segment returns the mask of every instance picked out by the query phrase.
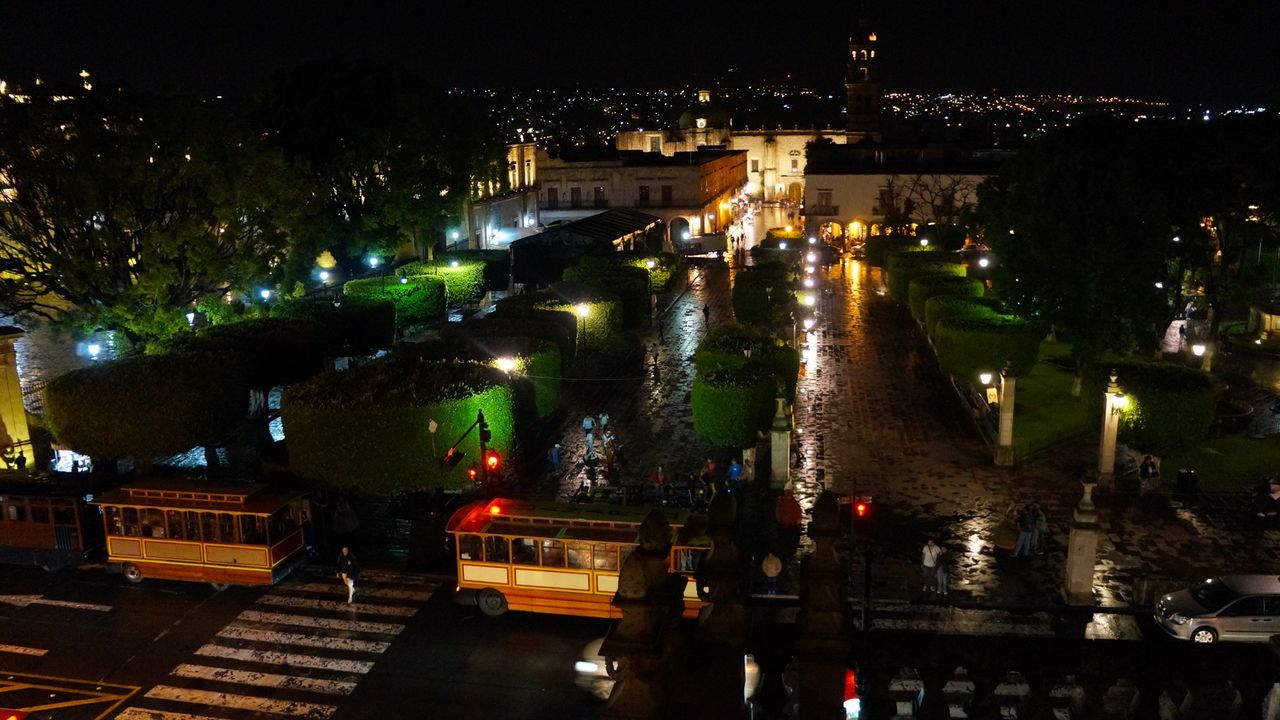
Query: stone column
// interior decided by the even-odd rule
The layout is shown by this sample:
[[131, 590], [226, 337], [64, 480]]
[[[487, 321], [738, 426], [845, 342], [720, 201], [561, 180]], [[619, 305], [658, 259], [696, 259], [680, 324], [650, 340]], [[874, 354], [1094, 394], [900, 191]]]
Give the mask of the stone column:
[[1097, 473], [1099, 485], [1110, 487], [1114, 480], [1114, 473], [1116, 446], [1120, 409], [1125, 405], [1126, 401], [1118, 386], [1116, 373], [1113, 369], [1104, 398], [1104, 414], [1099, 446]]
[[667, 568], [671, 545], [671, 528], [663, 514], [655, 507], [641, 524], [638, 548], [623, 562], [618, 581], [618, 589], [612, 601], [621, 611], [621, 619], [610, 630], [600, 650], [608, 663], [617, 663], [616, 682], [603, 717], [612, 720], [646, 720], [666, 717], [669, 703], [666, 678], [667, 670], [674, 664], [670, 656], [671, 640], [683, 610], [684, 577], [670, 572]]
[[770, 487], [776, 489], [784, 488], [790, 480], [790, 464], [791, 420], [786, 411], [786, 402], [784, 397], [777, 397], [775, 414], [770, 432], [771, 444], [771, 464]]
[[843, 698], [846, 661], [849, 652], [848, 621], [849, 606], [844, 596], [845, 567], [836, 550], [835, 543], [839, 535], [839, 507], [835, 496], [825, 490], [815, 503], [809, 533], [814, 545], [813, 553], [804, 561], [801, 573], [801, 605], [797, 623], [796, 654], [799, 666], [797, 699], [799, 720], [833, 720], [844, 717]]
[[710, 603], [700, 616], [696, 636], [696, 659], [693, 666], [700, 669], [697, 694], [699, 711], [695, 717], [714, 720], [744, 717], [746, 712], [743, 694], [744, 676], [743, 657], [751, 627], [750, 613], [744, 604], [748, 579], [741, 551], [736, 542], [736, 498], [730, 494], [722, 493], [716, 496], [709, 509], [707, 534], [712, 542], [711, 552], [703, 561], [698, 574], [700, 586], [706, 588], [706, 600]]
[[1068, 551], [1064, 572], [1062, 591], [1063, 598], [1068, 604], [1093, 606], [1093, 590], [1098, 538], [1100, 531], [1097, 512], [1092, 500], [1092, 493], [1096, 483], [1089, 477], [1082, 481], [1083, 495], [1075, 510], [1068, 541]]
[[999, 403], [998, 441], [995, 456], [995, 465], [1009, 466], [1014, 464], [1013, 449], [1013, 434], [1017, 376], [1011, 364], [1007, 364], [1001, 372], [1001, 389]]

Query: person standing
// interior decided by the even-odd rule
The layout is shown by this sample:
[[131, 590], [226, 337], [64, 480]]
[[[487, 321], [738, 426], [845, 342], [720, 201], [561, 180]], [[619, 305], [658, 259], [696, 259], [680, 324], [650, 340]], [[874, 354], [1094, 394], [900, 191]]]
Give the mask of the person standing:
[[702, 311], [704, 318], [704, 324], [709, 325], [710, 309], [709, 305], [704, 305]]
[[782, 562], [776, 555], [770, 552], [764, 559], [761, 565], [762, 571], [766, 579], [767, 591], [768, 595], [773, 596], [777, 594], [777, 579], [782, 570]]
[[732, 493], [737, 493], [740, 489], [740, 481], [742, 470], [742, 466], [738, 459], [734, 458], [731, 462], [727, 470], [728, 477], [727, 484], [727, 489]]
[[561, 445], [557, 442], [548, 452], [548, 460], [551, 466], [552, 471], [556, 473], [560, 472], [562, 467], [562, 460]]
[[1035, 521], [1031, 506], [1027, 505], [1019, 512], [1016, 519], [1017, 537], [1013, 553], [1014, 557], [1030, 555], [1035, 525]]
[[1146, 497], [1152, 491], [1160, 475], [1159, 469], [1152, 456], [1148, 454], [1144, 456], [1143, 460], [1139, 467], [1138, 473], [1140, 482], [1140, 497]]
[[708, 456], [704, 463], [700, 476], [704, 481], [710, 484], [715, 482], [716, 466], [714, 460], [711, 456]]
[[589, 414], [583, 418], [582, 426], [585, 435], [590, 435], [595, 427], [595, 421]]
[[607, 412], [602, 412], [599, 416], [599, 420], [598, 425], [602, 432], [607, 432], [609, 428], [610, 417]]
[[654, 343], [651, 348], [650, 352], [654, 370], [656, 371], [659, 366], [659, 347], [658, 343]]
[[588, 430], [585, 440], [585, 451], [584, 460], [589, 463], [595, 460], [595, 441], [594, 434]]
[[336, 572], [337, 577], [346, 585], [348, 592], [348, 604], [352, 603], [357, 582], [359, 578], [360, 570], [359, 563], [357, 559], [347, 546], [343, 546], [337, 561]]
[[658, 504], [663, 504], [665, 500], [666, 489], [668, 482], [666, 474], [660, 464], [651, 475], [650, 480], [651, 485]]
[[939, 552], [935, 560], [936, 568], [936, 583], [938, 594], [945, 597], [948, 593], [948, 589], [949, 573], [951, 561], [951, 555], [947, 547], [939, 546]]
[[921, 562], [922, 580], [922, 592], [931, 592], [936, 590], [937, 580], [937, 562], [943, 550], [930, 537], [922, 550]]

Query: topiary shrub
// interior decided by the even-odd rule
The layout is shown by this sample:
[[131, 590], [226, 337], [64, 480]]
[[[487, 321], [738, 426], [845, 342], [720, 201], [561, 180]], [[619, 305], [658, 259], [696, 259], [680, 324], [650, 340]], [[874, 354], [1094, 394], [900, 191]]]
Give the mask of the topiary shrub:
[[976, 298], [985, 295], [985, 286], [979, 279], [957, 276], [950, 273], [941, 274], [916, 274], [909, 283], [908, 298], [911, 313], [920, 323], [926, 320], [926, 302], [934, 296], [956, 296]]
[[880, 235], [868, 237], [865, 241], [863, 251], [866, 262], [873, 267], [886, 268], [890, 257], [895, 254], [912, 250], [913, 244], [908, 237], [897, 235]]
[[988, 317], [952, 317], [938, 321], [935, 329], [934, 344], [939, 363], [943, 370], [959, 378], [971, 380], [983, 372], [999, 372], [1009, 361], [1018, 374], [1027, 375], [1038, 360], [1039, 346], [1044, 334], [1038, 326], [1022, 318], [1004, 315]]
[[322, 328], [325, 334], [334, 338], [339, 352], [358, 355], [369, 354], [394, 344], [396, 313], [393, 302], [356, 296], [342, 297], [339, 305], [335, 306], [332, 300], [323, 298], [299, 299], [282, 302], [271, 309], [271, 316], [311, 322]]
[[798, 351], [782, 342], [755, 329], [736, 323], [727, 323], [714, 329], [699, 347], [695, 356], [695, 365], [698, 375], [704, 375], [723, 369], [745, 369], [768, 377], [772, 380], [775, 393], [780, 391], [790, 402], [794, 402], [795, 392], [799, 374], [800, 360]]
[[699, 373], [692, 388], [692, 409], [695, 431], [702, 440], [715, 445], [742, 447], [754, 443], [758, 432], [766, 428], [773, 413], [773, 384], [770, 378], [749, 370], [732, 368], [713, 371], [705, 375]]
[[198, 357], [187, 355], [132, 356], [68, 372], [49, 383], [44, 394], [47, 427], [61, 445], [96, 458], [115, 459], [130, 457], [142, 461], [183, 452], [197, 446], [218, 444], [234, 432], [247, 412], [248, 388], [237, 366], [215, 357]]
[[443, 319], [445, 311], [445, 282], [437, 277], [417, 275], [400, 277], [395, 276], [352, 280], [344, 285], [344, 296], [366, 299], [391, 301], [395, 307], [397, 327], [409, 324]]
[[[680, 266], [680, 258], [672, 253], [666, 253], [638, 250], [630, 251], [597, 253], [584, 256], [578, 261], [577, 266], [585, 268], [602, 268], [621, 267], [638, 268], [645, 271], [650, 287], [650, 292], [661, 292], [669, 289], [676, 279]], [[649, 262], [653, 262], [653, 268], [649, 267]]]
[[564, 270], [562, 284], [593, 288], [599, 292], [608, 293], [618, 296], [622, 303], [623, 319], [625, 326], [633, 328], [641, 326], [650, 313], [650, 296], [648, 271], [629, 265], [602, 264], [585, 260]]
[[457, 259], [460, 263], [478, 261], [484, 263], [484, 275], [482, 291], [504, 291], [508, 289], [511, 273], [511, 252], [506, 249], [490, 249], [486, 250], [454, 250], [440, 255], [439, 260], [446, 265]]
[[967, 271], [954, 254], [934, 251], [914, 251], [895, 254], [888, 259], [887, 282], [889, 295], [900, 302], [908, 302], [909, 283], [915, 276], [929, 274], [946, 274], [956, 276], [965, 276]]
[[433, 262], [417, 261], [401, 266], [398, 271], [410, 277], [424, 276], [437, 278], [444, 282], [448, 303], [454, 305], [470, 305], [479, 301], [485, 290], [485, 264], [482, 260], [442, 259]]
[[754, 325], [769, 324], [792, 300], [792, 294], [795, 288], [795, 275], [793, 270], [779, 263], [770, 263], [746, 269], [735, 274], [731, 298], [736, 320]]
[[[398, 357], [319, 376], [285, 390], [281, 410], [292, 471], [299, 476], [344, 488], [356, 488], [370, 492], [407, 492], [438, 487], [462, 488], [468, 485], [467, 467], [480, 462], [477, 430], [472, 430], [459, 446], [467, 455], [452, 469], [441, 462], [449, 447], [475, 420], [481, 409], [493, 434], [488, 446], [506, 457], [512, 449], [515, 413], [512, 389], [504, 372], [484, 365], [460, 362], [437, 363]], [[435, 434], [428, 432], [432, 419], [439, 425]]]
[[1095, 417], [1102, 418], [1104, 395], [1112, 369], [1116, 371], [1118, 386], [1129, 399], [1120, 413], [1119, 436], [1122, 441], [1145, 452], [1162, 454], [1196, 445], [1208, 436], [1216, 416], [1218, 393], [1209, 374], [1177, 364], [1124, 361], [1105, 365], [1094, 365], [1086, 368], [1083, 385]]
[[[545, 291], [506, 298], [499, 302], [497, 307], [499, 313], [527, 314], [532, 310], [549, 310], [570, 313], [575, 320], [577, 331], [587, 350], [601, 349], [614, 342], [622, 327], [622, 304], [617, 296], [587, 285], [572, 283], [558, 283]], [[584, 319], [578, 313], [579, 305], [587, 307], [587, 314]]]
[[999, 300], [992, 298], [966, 297], [953, 295], [937, 295], [930, 298], [925, 304], [925, 317], [924, 321], [926, 332], [931, 339], [935, 336], [937, 322], [942, 319], [954, 317], [991, 317], [1002, 314], [1003, 306]]
[[170, 353], [210, 357], [237, 366], [251, 389], [266, 391], [274, 387], [299, 382], [322, 371], [325, 356], [337, 353], [337, 337], [325, 334], [320, 326], [309, 321], [278, 317], [248, 320], [208, 327], [197, 332], [177, 335], [170, 340], [167, 347]]
[[579, 319], [569, 312], [529, 309], [517, 312], [508, 307], [507, 312], [497, 312], [459, 324], [448, 324], [442, 328], [441, 334], [444, 339], [461, 346], [472, 346], [484, 352], [490, 346], [489, 339], [494, 338], [521, 337], [533, 338], [552, 342], [557, 348], [561, 361], [560, 374], [564, 372], [575, 357]]

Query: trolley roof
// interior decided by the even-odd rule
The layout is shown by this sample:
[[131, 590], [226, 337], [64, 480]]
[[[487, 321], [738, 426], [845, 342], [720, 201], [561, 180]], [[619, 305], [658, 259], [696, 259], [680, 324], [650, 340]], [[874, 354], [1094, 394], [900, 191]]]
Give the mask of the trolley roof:
[[[653, 508], [624, 506], [563, 503], [498, 498], [464, 506], [450, 520], [448, 531], [457, 533], [497, 534], [520, 537], [534, 537], [620, 543], [637, 543], [640, 525]], [[706, 521], [703, 516], [691, 514], [688, 510], [663, 508], [662, 512], [673, 529], [673, 543], [684, 546], [700, 546], [710, 543], [705, 536]]]
[[259, 483], [237, 483], [172, 480], [140, 480], [103, 493], [95, 500], [96, 504], [153, 507], [193, 510], [207, 510], [265, 514], [272, 513], [306, 494], [292, 491], [274, 491], [267, 485]]

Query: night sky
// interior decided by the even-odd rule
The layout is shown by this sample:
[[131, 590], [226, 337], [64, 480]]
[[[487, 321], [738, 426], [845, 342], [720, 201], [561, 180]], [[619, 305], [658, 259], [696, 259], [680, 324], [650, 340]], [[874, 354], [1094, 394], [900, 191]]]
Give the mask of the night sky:
[[[703, 84], [725, 79], [740, 83], [788, 76], [819, 87], [838, 88], [845, 42], [860, 4], [851, 0], [767, 2], [549, 0], [522, 3], [352, 0], [344, 3], [259, 0], [252, 2], [61, 2], [57, 0], [6, 0], [0, 7], [0, 77], [21, 84], [37, 72], [49, 79], [72, 79], [81, 68], [90, 68], [98, 82], [125, 82], [145, 88], [171, 87], [206, 94], [246, 95], [258, 90], [276, 68], [334, 55], [401, 62], [442, 86], [486, 87], [582, 84], [637, 86]], [[863, 3], [876, 19], [887, 89], [1114, 94], [1196, 103], [1262, 105], [1280, 102], [1280, 53], [1274, 40], [1280, 27], [1278, 0], [1213, 0], [1194, 4], [1161, 0], [971, 0]]]

